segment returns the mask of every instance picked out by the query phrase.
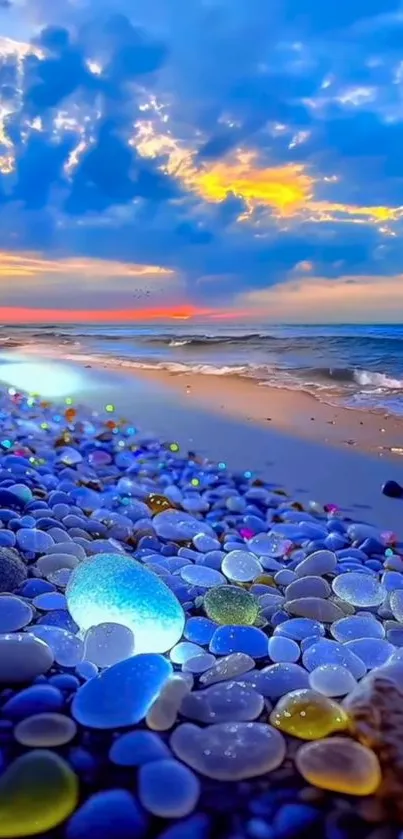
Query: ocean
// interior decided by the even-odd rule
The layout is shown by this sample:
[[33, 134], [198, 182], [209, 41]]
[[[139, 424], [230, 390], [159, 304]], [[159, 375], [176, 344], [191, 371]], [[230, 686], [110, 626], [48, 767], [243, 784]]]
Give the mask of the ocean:
[[403, 415], [403, 325], [277, 325], [249, 322], [238, 324], [217, 321], [206, 323], [177, 320], [166, 324], [124, 326], [90, 325], [2, 326], [0, 330], [0, 353], [3, 364], [27, 347], [40, 350], [52, 348], [70, 357], [81, 356], [90, 364], [100, 360], [105, 364], [147, 369], [157, 368], [179, 373], [189, 372], [218, 376], [240, 376], [255, 379], [260, 385], [308, 391], [325, 402], [369, 409], [380, 408], [390, 413]]

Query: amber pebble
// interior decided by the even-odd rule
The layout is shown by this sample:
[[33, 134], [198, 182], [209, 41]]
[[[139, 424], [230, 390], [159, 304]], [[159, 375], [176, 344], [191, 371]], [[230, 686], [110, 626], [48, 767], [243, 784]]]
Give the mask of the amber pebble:
[[74, 420], [77, 414], [76, 410], [73, 408], [68, 408], [64, 413], [65, 419], [70, 423]]
[[381, 772], [379, 762], [375, 754], [368, 748], [352, 740], [342, 737], [335, 737], [324, 740], [305, 744], [299, 749], [295, 760], [297, 768], [306, 781], [322, 789], [351, 795], [364, 796], [373, 794], [377, 789], [381, 781]]
[[262, 574], [254, 579], [253, 584], [262, 584], [267, 586], [276, 587], [276, 584], [274, 580], [273, 576], [266, 574]]
[[286, 733], [302, 739], [315, 740], [325, 737], [329, 734], [338, 731], [344, 730], [348, 727], [349, 717], [342, 707], [335, 701], [310, 689], [300, 689], [291, 692], [282, 697], [270, 714], [270, 723], [276, 728]]
[[153, 513], [159, 513], [165, 510], [174, 509], [175, 505], [171, 503], [169, 499], [162, 495], [152, 493], [147, 497], [146, 503]]

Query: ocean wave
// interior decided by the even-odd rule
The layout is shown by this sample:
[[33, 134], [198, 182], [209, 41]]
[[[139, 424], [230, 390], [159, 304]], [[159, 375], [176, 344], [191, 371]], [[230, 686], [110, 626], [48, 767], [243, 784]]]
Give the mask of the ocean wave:
[[354, 380], [360, 385], [366, 387], [374, 386], [383, 390], [403, 390], [403, 380], [399, 379], [393, 378], [384, 373], [380, 373], [372, 371], [362, 370], [354, 370]]

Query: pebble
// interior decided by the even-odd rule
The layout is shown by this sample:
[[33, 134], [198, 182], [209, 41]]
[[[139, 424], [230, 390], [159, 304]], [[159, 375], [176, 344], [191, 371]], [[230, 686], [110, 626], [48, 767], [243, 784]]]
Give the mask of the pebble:
[[171, 753], [168, 747], [160, 737], [151, 731], [144, 730], [137, 730], [129, 732], [118, 737], [112, 744], [109, 754], [109, 759], [115, 764], [119, 766], [140, 766], [146, 763], [156, 760], [161, 760], [170, 757]]
[[[184, 637], [189, 641], [196, 644], [208, 645], [216, 629], [216, 625], [213, 621], [203, 617], [189, 617], [186, 622], [184, 632]], [[208, 592], [204, 598], [204, 606], [205, 604], [206, 597], [210, 596], [211, 592]]]
[[258, 692], [272, 700], [278, 699], [291, 691], [307, 688], [309, 687], [309, 676], [307, 671], [298, 664], [281, 662], [274, 664], [268, 666], [259, 671], [255, 671], [251, 674], [247, 674], [244, 678], [252, 684]]
[[316, 740], [327, 736], [338, 731], [345, 730], [348, 725], [348, 716], [344, 709], [333, 700], [311, 689], [293, 691], [282, 697], [270, 715], [270, 721], [273, 726], [285, 733], [305, 740]]
[[342, 645], [335, 641], [327, 639], [320, 639], [306, 649], [302, 656], [303, 663], [307, 670], [311, 671], [324, 664], [338, 664], [348, 669], [356, 679], [362, 678], [366, 671], [366, 667], [362, 660], [355, 653], [348, 649], [348, 645]]
[[0, 595], [0, 633], [9, 633], [23, 628], [32, 621], [33, 613], [32, 608], [25, 602], [18, 597], [11, 595]]
[[55, 660], [59, 665], [67, 667], [74, 667], [82, 660], [84, 652], [84, 646], [82, 640], [70, 631], [58, 626], [37, 625], [37, 624], [28, 628], [29, 635], [39, 639], [46, 643], [52, 651]]
[[66, 830], [66, 839], [112, 839], [117, 836], [121, 839], [140, 839], [146, 834], [147, 826], [146, 817], [136, 798], [128, 790], [115, 788], [95, 793], [89, 797], [74, 814], [68, 823]]
[[269, 640], [268, 648], [269, 656], [273, 662], [297, 662], [300, 656], [300, 649], [296, 641], [281, 635], [273, 635]]
[[296, 754], [296, 767], [307, 782], [324, 790], [356, 796], [367, 796], [376, 792], [381, 780], [381, 772], [377, 757], [370, 749], [350, 739], [342, 737], [333, 737], [325, 740], [304, 744]]
[[303, 617], [301, 618], [292, 618], [280, 623], [275, 629], [275, 634], [283, 635], [297, 641], [301, 641], [306, 638], [319, 637], [323, 636], [325, 632], [323, 625], [318, 621]]
[[203, 674], [200, 678], [200, 682], [204, 687], [218, 682], [230, 680], [241, 676], [254, 668], [255, 662], [251, 656], [243, 653], [234, 653], [220, 659], [216, 664]]
[[180, 724], [171, 735], [170, 746], [179, 759], [201, 774], [217, 780], [228, 781], [243, 780], [265, 774], [279, 767], [285, 758], [286, 748], [285, 741], [281, 733], [265, 723], [248, 722], [227, 722], [208, 726], [204, 729], [189, 723]]
[[211, 640], [209, 647], [210, 652], [216, 655], [227, 655], [231, 653], [241, 652], [256, 658], [264, 657], [268, 655], [268, 639], [264, 632], [258, 628], [250, 626], [227, 625], [225, 626], [220, 626], [215, 632]]
[[308, 618], [326, 623], [331, 623], [343, 617], [343, 612], [340, 607], [331, 601], [317, 597], [304, 597], [286, 602], [285, 607], [290, 614]]
[[334, 578], [332, 585], [334, 593], [341, 599], [354, 606], [363, 607], [379, 606], [384, 600], [387, 592], [375, 576], [369, 575], [364, 575], [353, 571], [347, 574], [342, 574]]
[[195, 518], [191, 515], [182, 511], [172, 510], [166, 510], [156, 515], [153, 519], [153, 526], [156, 532], [157, 536], [168, 541], [186, 542], [193, 539], [195, 535], [206, 534], [215, 540], [215, 534], [211, 527], [205, 522]]
[[165, 682], [165, 683], [158, 696], [148, 711], [146, 721], [149, 728], [156, 731], [165, 731], [171, 729], [175, 722], [183, 699], [189, 692], [193, 685], [193, 679], [190, 674], [185, 675], [175, 674]]
[[185, 696], [180, 706], [181, 715], [195, 721], [205, 723], [217, 723], [235, 721], [247, 721], [256, 719], [263, 712], [264, 702], [263, 697], [254, 690], [251, 686], [229, 681], [216, 684], [204, 690], [193, 691]]
[[41, 640], [29, 634], [12, 633], [0, 635], [0, 683], [11, 684], [26, 683], [47, 672], [53, 664], [54, 656], [49, 646]]
[[136, 724], [144, 718], [152, 704], [158, 696], [164, 684], [172, 672], [172, 667], [163, 656], [156, 654], [141, 654], [128, 659], [102, 671], [100, 675], [86, 682], [76, 693], [72, 705], [72, 714], [76, 721], [87, 727], [102, 729], [112, 729]]
[[130, 657], [134, 654], [135, 645], [135, 641], [133, 633], [128, 627], [113, 623], [102, 623], [98, 625], [90, 628], [85, 634], [83, 651], [85, 659], [93, 663], [101, 668], [108, 667]]
[[237, 586], [227, 585], [223, 585], [209, 590], [204, 597], [203, 606], [206, 613], [211, 620], [219, 624], [240, 625], [253, 625], [258, 617], [259, 611], [259, 604], [257, 598], [244, 589]]
[[181, 578], [186, 582], [192, 585], [209, 589], [219, 585], [225, 581], [225, 577], [218, 571], [207, 566], [199, 565], [187, 565], [179, 571]]
[[208, 670], [215, 664], [216, 658], [212, 654], [204, 653], [188, 659], [184, 663], [182, 667], [183, 671], [192, 673], [196, 674], [200, 674], [204, 673]]
[[64, 822], [78, 805], [78, 780], [66, 761], [56, 754], [42, 748], [26, 753], [14, 760], [0, 777], [0, 836], [7, 839], [43, 834]]
[[385, 630], [381, 622], [371, 615], [365, 615], [364, 614], [345, 617], [331, 625], [330, 630], [333, 637], [338, 641], [343, 643], [361, 638], [377, 638], [381, 639], [385, 637]]
[[399, 623], [403, 623], [403, 590], [399, 589], [391, 593], [390, 598], [390, 606], [392, 613], [394, 617]]
[[300, 578], [308, 576], [322, 576], [335, 573], [337, 563], [337, 557], [333, 552], [326, 550], [322, 550], [315, 552], [304, 559], [296, 566], [295, 571], [296, 576]]
[[152, 814], [161, 818], [174, 819], [182, 818], [190, 814], [196, 807], [200, 794], [200, 782], [191, 770], [178, 761], [171, 759], [161, 759], [144, 764], [140, 767], [138, 779], [138, 792], [140, 802], [146, 810]]
[[233, 582], [243, 583], [253, 581], [258, 575], [262, 573], [262, 567], [255, 555], [246, 551], [240, 550], [233, 550], [227, 554], [222, 563], [221, 568], [222, 572], [227, 578]]
[[72, 740], [76, 736], [77, 727], [74, 721], [70, 718], [64, 715], [56, 713], [39, 713], [25, 719], [18, 723], [14, 730], [14, 736], [17, 742], [24, 746], [32, 748], [50, 748], [64, 745]]
[[[127, 627], [134, 633], [136, 653], [150, 652], [161, 653], [173, 647], [180, 639], [183, 631], [185, 619], [183, 610], [178, 600], [162, 580], [131, 557], [109, 554], [98, 554], [77, 566], [70, 577], [66, 592], [69, 611], [82, 630], [87, 630], [100, 623], [117, 623]], [[167, 510], [162, 516], [172, 512]]]
[[62, 708], [64, 700], [61, 691], [56, 687], [48, 683], [33, 685], [20, 691], [5, 702], [2, 708], [2, 713], [6, 718], [14, 720], [20, 720], [38, 713], [57, 712]]
[[346, 667], [336, 664], [323, 664], [311, 671], [309, 675], [309, 684], [312, 689], [328, 697], [341, 697], [346, 695], [356, 688], [357, 682], [353, 675]]
[[12, 592], [23, 584], [27, 577], [27, 567], [14, 549], [5, 547], [0, 547], [0, 592]]
[[303, 576], [296, 580], [286, 587], [285, 592], [285, 597], [287, 601], [310, 597], [323, 598], [329, 597], [331, 593], [331, 588], [328, 582], [321, 577], [317, 576]]
[[345, 648], [350, 650], [362, 660], [368, 670], [380, 667], [387, 662], [390, 657], [395, 651], [395, 647], [386, 640], [377, 638], [361, 638], [346, 643]]

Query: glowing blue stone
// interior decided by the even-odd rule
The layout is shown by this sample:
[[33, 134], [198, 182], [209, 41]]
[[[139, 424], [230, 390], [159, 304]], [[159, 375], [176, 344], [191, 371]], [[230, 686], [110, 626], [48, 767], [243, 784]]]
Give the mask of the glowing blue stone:
[[72, 714], [76, 721], [85, 726], [98, 729], [111, 729], [135, 725], [143, 719], [159, 695], [162, 688], [173, 672], [172, 665], [160, 654], [144, 654], [134, 656], [105, 669], [101, 674], [89, 680], [77, 691], [72, 704]]
[[135, 560], [126, 556], [117, 554], [97, 554], [77, 566], [73, 571], [66, 590], [68, 608], [74, 620], [85, 631], [102, 623], [116, 623], [129, 628], [134, 633], [136, 653], [151, 652], [165, 652], [173, 647], [181, 638], [184, 626], [184, 612], [179, 602], [171, 591], [159, 577]]

